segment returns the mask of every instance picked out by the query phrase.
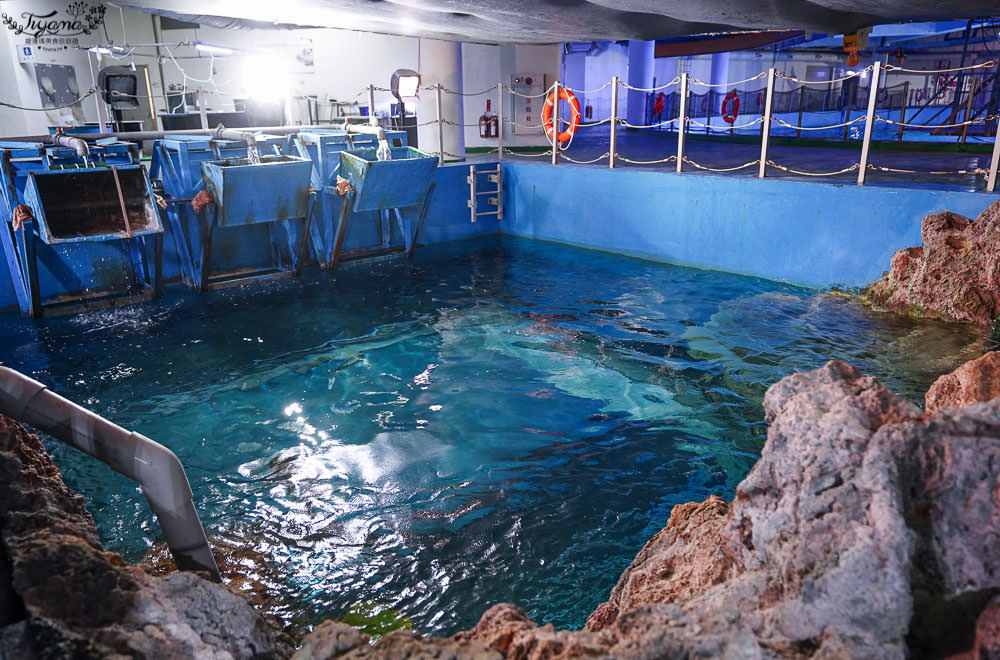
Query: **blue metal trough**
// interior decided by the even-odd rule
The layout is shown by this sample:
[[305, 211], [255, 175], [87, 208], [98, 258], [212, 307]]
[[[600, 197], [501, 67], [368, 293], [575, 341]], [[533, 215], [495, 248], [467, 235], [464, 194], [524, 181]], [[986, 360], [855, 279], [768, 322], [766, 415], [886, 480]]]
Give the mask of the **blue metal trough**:
[[[192, 135], [159, 140], [154, 145], [151, 174], [162, 185], [166, 206], [164, 214], [168, 232], [176, 247], [183, 277], [193, 288], [203, 291], [255, 279], [272, 279], [298, 273], [307, 254], [307, 242], [313, 197], [310, 193], [311, 163], [307, 160], [285, 155], [289, 143], [284, 137], [256, 135], [261, 164], [249, 164], [247, 143]], [[214, 201], [194, 208], [191, 203], [202, 191], [211, 191]]]
[[[438, 162], [436, 158], [410, 147], [392, 147], [390, 160], [378, 161], [375, 147], [340, 152], [340, 177], [350, 185], [334, 191], [343, 196], [329, 263], [334, 266], [341, 260], [343, 244], [351, 213], [374, 212], [379, 246], [374, 250], [366, 250], [368, 254], [401, 251], [412, 254], [425, 218], [434, 184], [433, 179]], [[404, 245], [393, 247], [390, 214], [394, 215]]]
[[[72, 149], [32, 143], [0, 143], [0, 181], [3, 191], [3, 203], [0, 207], [0, 239], [22, 313], [34, 317], [71, 312], [151, 299], [161, 294], [162, 228], [151, 185], [135, 144], [112, 141], [91, 145], [88, 157], [81, 157]], [[59, 295], [45, 293], [50, 290], [61, 291]]]

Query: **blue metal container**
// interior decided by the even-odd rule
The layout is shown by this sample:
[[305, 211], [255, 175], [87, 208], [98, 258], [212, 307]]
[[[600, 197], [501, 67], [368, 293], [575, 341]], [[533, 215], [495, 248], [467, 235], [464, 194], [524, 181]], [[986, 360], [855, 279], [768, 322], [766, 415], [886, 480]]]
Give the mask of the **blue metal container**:
[[355, 194], [353, 210], [357, 212], [416, 206], [423, 204], [429, 191], [438, 162], [436, 158], [411, 147], [391, 147], [392, 160], [377, 161], [375, 148], [341, 152], [340, 175], [350, 181]]
[[213, 161], [205, 161], [201, 165], [205, 188], [213, 193], [218, 209], [218, 226], [229, 227], [305, 218], [308, 212], [312, 163], [309, 159], [283, 155], [279, 156], [263, 156], [260, 163], [251, 164], [247, 158], [231, 158]]
[[128, 166], [90, 168], [75, 170], [36, 171], [29, 173], [24, 193], [25, 201], [33, 210], [34, 218], [38, 222], [39, 238], [48, 245], [79, 242], [97, 242], [163, 233], [162, 227], [150, 183], [143, 166], [132, 165]]

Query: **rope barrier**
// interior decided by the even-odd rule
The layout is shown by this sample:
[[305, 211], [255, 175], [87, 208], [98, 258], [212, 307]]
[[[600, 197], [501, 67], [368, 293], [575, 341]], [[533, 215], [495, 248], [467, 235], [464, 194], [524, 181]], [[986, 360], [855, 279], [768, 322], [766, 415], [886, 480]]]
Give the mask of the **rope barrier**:
[[810, 127], [794, 125], [779, 118], [772, 116], [772, 120], [782, 127], [800, 130], [825, 130], [845, 127], [860, 122], [865, 121], [865, 116], [861, 116], [849, 121], [838, 124], [825, 126]]
[[753, 160], [738, 166], [727, 168], [712, 168], [698, 163], [684, 156], [682, 161], [699, 169], [714, 172], [730, 172], [740, 170], [749, 167], [759, 165], [760, 161], [759, 159]]
[[442, 87], [442, 91], [446, 93], [463, 96], [477, 96], [486, 94], [492, 92], [496, 92], [496, 87], [492, 87], [480, 92], [469, 93], [461, 92], [454, 91], [447, 88]]
[[616, 153], [615, 157], [619, 160], [630, 164], [643, 165], [649, 165], [673, 162], [677, 160], [677, 156], [673, 155], [663, 159], [650, 161], [641, 161], [633, 160]]
[[899, 71], [918, 74], [939, 73], [944, 73], [981, 68], [990, 68], [996, 66], [997, 62], [990, 59], [989, 61], [978, 64], [952, 68], [942, 69], [928, 70], [910, 69], [888, 64], [883, 67], [886, 71]]
[[530, 129], [535, 129], [542, 128], [545, 126], [542, 124], [535, 125], [521, 124], [513, 120], [509, 120], [505, 118], [504, 121], [506, 123], [519, 128]]
[[706, 124], [689, 117], [688, 120], [692, 126], [703, 128], [708, 128], [711, 130], [717, 130], [725, 132], [732, 130], [746, 128], [763, 122], [763, 117], [761, 116], [743, 124], [734, 125], [717, 129], [713, 128], [710, 124]]
[[578, 94], [588, 95], [589, 94], [593, 94], [602, 90], [608, 87], [613, 83], [613, 78], [600, 87], [593, 90], [581, 90], [573, 88], [567, 86], [563, 86], [563, 88]]
[[580, 164], [593, 164], [602, 161], [606, 159], [610, 156], [610, 152], [605, 152], [605, 153], [591, 160], [577, 160], [563, 153], [562, 158], [573, 163]]
[[968, 120], [960, 123], [946, 124], [915, 124], [900, 122], [876, 115], [874, 119], [878, 121], [882, 121], [886, 123], [912, 128], [953, 128], [978, 124], [984, 123], [1000, 117], [1000, 115], [995, 114], [976, 119]]
[[859, 167], [859, 163], [854, 163], [849, 167], [833, 172], [809, 172], [797, 170], [781, 165], [771, 160], [767, 160], [766, 164], [786, 172], [799, 175], [816, 177], [835, 176], [857, 170]]
[[542, 93], [537, 95], [533, 95], [523, 94], [514, 90], [510, 86], [505, 86], [504, 89], [516, 96], [533, 99], [546, 97], [551, 91], [547, 90]]
[[635, 91], [650, 92], [664, 89], [680, 82], [680, 77], [675, 77], [674, 79], [664, 85], [651, 88], [643, 88], [635, 87], [623, 81], [619, 80], [619, 85], [628, 89]]
[[688, 78], [690, 83], [706, 87], [725, 87], [734, 86], [742, 84], [767, 77], [767, 72], [763, 72], [752, 77], [740, 81], [721, 83], [707, 83], [692, 77]]
[[510, 149], [505, 147], [504, 149], [504, 153], [515, 156], [536, 157], [547, 157], [551, 156], [551, 151], [546, 151], [534, 153], [524, 152], [516, 152]]
[[70, 107], [79, 103], [96, 93], [95, 89], [91, 88], [83, 95], [69, 103], [57, 106], [46, 107], [38, 108], [21, 106], [0, 100], [0, 106], [6, 107], [19, 110], [26, 111], [42, 112]]
[[941, 175], [977, 175], [981, 174], [984, 175], [988, 174], [989, 170], [981, 168], [976, 168], [968, 170], [936, 171], [923, 171], [894, 168], [872, 164], [868, 164], [868, 169], [878, 170], [884, 172], [914, 174]]
[[803, 84], [829, 85], [831, 84], [844, 81], [861, 75], [874, 69], [872, 64], [861, 70], [843, 77], [826, 81], [813, 81], [803, 80], [793, 76], [786, 75], [780, 72], [776, 72], [776, 76], [788, 80], [794, 81]]
[[629, 128], [634, 128], [638, 129], [647, 128], [654, 128], [679, 121], [680, 117], [676, 117], [669, 120], [666, 120], [656, 124], [646, 125], [632, 125], [626, 120], [622, 118], [618, 119], [619, 124]]

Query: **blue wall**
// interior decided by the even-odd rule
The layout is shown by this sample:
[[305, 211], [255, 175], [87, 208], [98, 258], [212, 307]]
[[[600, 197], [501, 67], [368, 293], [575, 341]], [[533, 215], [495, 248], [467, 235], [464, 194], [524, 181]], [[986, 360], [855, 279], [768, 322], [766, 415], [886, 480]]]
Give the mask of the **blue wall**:
[[[104, 243], [83, 243], [57, 249], [39, 244], [39, 277], [43, 298], [88, 287], [111, 287], [125, 276], [122, 242]], [[419, 238], [419, 243], [428, 244], [498, 232], [499, 224], [495, 218], [484, 217], [474, 224], [470, 222], [467, 203], [469, 190], [466, 180], [468, 165], [457, 164], [438, 167], [435, 176], [435, 188], [424, 227]], [[219, 262], [228, 267], [252, 264], [269, 259], [265, 226], [260, 225], [217, 231], [213, 251]], [[352, 218], [345, 249], [377, 244], [374, 219], [371, 214], [358, 214]], [[16, 311], [16, 298], [7, 267], [0, 267], [0, 310]], [[181, 276], [173, 237], [167, 234], [164, 241], [164, 278], [175, 278]], [[67, 260], [74, 264], [74, 271], [65, 266]]]
[[527, 163], [505, 163], [505, 216], [501, 230], [517, 235], [567, 243], [675, 263], [762, 277], [811, 287], [863, 286], [879, 278], [896, 250], [921, 243], [920, 224], [925, 215], [947, 209], [973, 219], [1000, 196], [991, 193], [935, 189], [864, 186], [693, 173], [675, 173]]

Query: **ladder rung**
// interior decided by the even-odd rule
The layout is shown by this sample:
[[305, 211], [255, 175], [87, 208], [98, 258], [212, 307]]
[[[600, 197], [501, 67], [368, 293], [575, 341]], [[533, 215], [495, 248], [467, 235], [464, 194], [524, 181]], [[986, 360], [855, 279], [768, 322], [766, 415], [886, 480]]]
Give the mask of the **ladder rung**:
[[487, 211], [489, 212], [484, 212], [476, 213], [476, 217], [484, 216], [489, 215], [498, 215], [500, 211]]
[[498, 190], [492, 190], [488, 191], [478, 191], [475, 193], [476, 195], [493, 194], [498, 194], [501, 192]]

